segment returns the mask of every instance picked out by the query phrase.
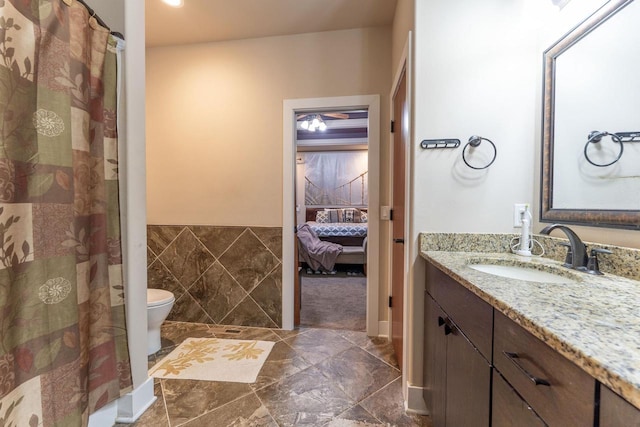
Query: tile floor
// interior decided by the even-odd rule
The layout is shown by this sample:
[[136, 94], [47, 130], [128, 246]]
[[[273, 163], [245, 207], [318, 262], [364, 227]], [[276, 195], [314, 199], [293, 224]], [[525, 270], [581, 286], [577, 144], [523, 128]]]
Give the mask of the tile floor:
[[157, 427], [290, 426], [298, 425], [338, 427], [355, 426], [430, 426], [429, 417], [405, 414], [401, 394], [401, 375], [391, 346], [385, 339], [369, 338], [362, 332], [307, 328], [293, 331], [174, 322], [165, 322], [162, 329], [162, 350], [148, 358], [150, 367], [188, 337], [207, 337], [268, 340], [276, 343], [255, 383], [250, 384], [168, 379], [156, 380], [155, 391], [158, 399], [134, 426], [138, 427], [149, 426]]

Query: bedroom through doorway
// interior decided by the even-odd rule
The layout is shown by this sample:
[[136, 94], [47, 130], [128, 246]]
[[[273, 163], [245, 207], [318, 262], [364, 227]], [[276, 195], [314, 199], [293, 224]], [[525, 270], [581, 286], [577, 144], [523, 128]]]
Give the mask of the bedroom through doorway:
[[339, 109], [295, 112], [295, 172], [296, 242], [298, 250], [297, 269], [300, 289], [300, 326], [361, 331], [367, 331], [367, 261], [369, 186], [369, 152], [369, 113], [367, 108]]

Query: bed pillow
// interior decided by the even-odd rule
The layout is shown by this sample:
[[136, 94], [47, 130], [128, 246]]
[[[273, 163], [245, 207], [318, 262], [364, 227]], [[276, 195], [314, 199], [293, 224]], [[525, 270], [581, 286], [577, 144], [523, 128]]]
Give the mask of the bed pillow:
[[343, 218], [344, 214], [343, 209], [325, 209], [325, 212], [327, 212], [329, 218], [328, 222], [333, 223], [337, 223], [344, 222]]
[[361, 221], [361, 217], [362, 213], [359, 209], [353, 208], [349, 208], [344, 210], [344, 222], [349, 223], [360, 223]]
[[353, 223], [354, 221], [355, 214], [354, 209], [344, 209], [343, 212], [343, 218], [345, 223]]
[[329, 223], [330, 221], [329, 212], [327, 211], [322, 211], [320, 210], [316, 212], [316, 222], [319, 223]]
[[368, 213], [363, 211], [360, 211], [360, 222], [363, 223], [367, 223], [368, 221]]

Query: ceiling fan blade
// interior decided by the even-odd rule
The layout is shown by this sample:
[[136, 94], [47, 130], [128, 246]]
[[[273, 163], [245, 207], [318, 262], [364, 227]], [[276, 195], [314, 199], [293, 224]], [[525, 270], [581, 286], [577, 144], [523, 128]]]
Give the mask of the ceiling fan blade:
[[296, 115], [296, 120], [301, 120], [306, 117], [310, 115], [311, 114], [300, 114]]
[[349, 114], [343, 113], [323, 113], [320, 115], [325, 116], [340, 119], [349, 119]]

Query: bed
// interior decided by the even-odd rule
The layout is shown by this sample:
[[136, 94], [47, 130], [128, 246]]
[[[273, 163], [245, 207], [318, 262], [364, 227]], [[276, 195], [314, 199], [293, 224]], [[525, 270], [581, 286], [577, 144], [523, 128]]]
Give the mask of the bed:
[[[330, 209], [334, 210], [339, 208], [323, 208], [316, 207], [312, 208], [308, 207], [305, 214], [306, 223], [317, 236], [321, 240], [337, 243], [343, 246], [343, 250], [335, 261], [335, 264], [355, 264], [362, 265], [364, 274], [366, 275], [367, 253], [367, 238], [368, 222], [362, 222], [362, 220], [367, 221], [367, 208], [343, 208], [346, 210], [357, 210], [360, 212], [351, 219], [356, 222], [319, 222], [315, 220], [318, 218], [318, 211], [325, 211], [325, 209]], [[345, 216], [339, 216], [338, 219], [345, 219]], [[331, 219], [337, 219], [333, 215]]]
[[[312, 208], [306, 207], [306, 222], [318, 236], [322, 240], [330, 241], [345, 246], [362, 246], [364, 241], [367, 236], [368, 222], [337, 222], [321, 223], [316, 221], [317, 211], [324, 211], [326, 208]], [[367, 214], [367, 208], [356, 208], [361, 212]]]

